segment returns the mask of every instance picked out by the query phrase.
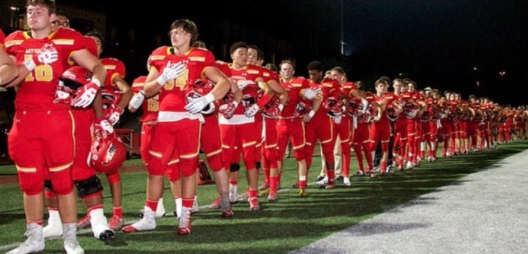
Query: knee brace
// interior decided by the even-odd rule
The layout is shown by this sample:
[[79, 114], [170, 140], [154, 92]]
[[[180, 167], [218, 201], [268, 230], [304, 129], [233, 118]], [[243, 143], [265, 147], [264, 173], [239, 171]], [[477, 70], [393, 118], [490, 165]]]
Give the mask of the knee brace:
[[103, 190], [103, 186], [102, 186], [99, 178], [95, 175], [85, 180], [76, 181], [74, 182], [76, 186], [78, 194], [79, 197], [82, 198], [86, 196], [91, 195], [95, 193], [100, 192]]
[[230, 172], [238, 172], [240, 169], [240, 165], [238, 164], [231, 164], [230, 167]]

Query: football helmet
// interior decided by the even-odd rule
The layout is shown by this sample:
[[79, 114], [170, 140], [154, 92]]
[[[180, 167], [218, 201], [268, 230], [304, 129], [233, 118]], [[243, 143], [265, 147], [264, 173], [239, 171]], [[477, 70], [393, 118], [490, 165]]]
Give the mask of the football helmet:
[[388, 104], [385, 110], [385, 114], [388, 119], [393, 122], [397, 120], [399, 115], [394, 105], [392, 104]]
[[431, 113], [427, 110], [425, 110], [425, 112], [424, 110], [420, 116], [420, 121], [423, 122], [429, 122], [432, 118], [432, 117]]
[[[207, 79], [197, 79], [191, 85], [187, 87], [186, 92], [186, 97], [187, 103], [189, 103], [208, 94], [213, 88], [215, 84], [211, 81]], [[212, 102], [202, 109], [201, 113], [205, 115], [211, 114], [215, 112], [216, 108], [215, 104], [216, 103]]]
[[65, 87], [65, 88], [69, 89], [71, 96], [75, 96], [76, 91], [79, 87], [83, 86], [90, 81], [92, 77], [92, 73], [83, 67], [79, 66], [75, 66], [71, 67], [63, 73], [60, 79], [59, 79]]
[[418, 107], [411, 103], [407, 103], [404, 105], [404, 109], [403, 111], [406, 117], [411, 119], [415, 118], [418, 112]]
[[121, 140], [114, 136], [112, 136], [105, 139], [101, 137], [98, 137], [93, 141], [88, 158], [88, 165], [98, 171], [107, 174], [111, 174], [116, 172], [121, 167], [125, 160], [127, 151]]
[[301, 100], [296, 106], [294, 113], [294, 116], [300, 118], [302, 118], [309, 113], [312, 109], [312, 101], [308, 100]]
[[334, 97], [330, 97], [324, 101], [322, 105], [325, 110], [326, 114], [332, 117], [336, 117], [341, 116], [345, 112], [345, 108], [343, 103], [341, 100], [337, 99]]
[[275, 95], [273, 96], [272, 96], [269, 102], [261, 109], [263, 116], [270, 118], [276, 118], [280, 113], [279, 104], [279, 100], [277, 96]]

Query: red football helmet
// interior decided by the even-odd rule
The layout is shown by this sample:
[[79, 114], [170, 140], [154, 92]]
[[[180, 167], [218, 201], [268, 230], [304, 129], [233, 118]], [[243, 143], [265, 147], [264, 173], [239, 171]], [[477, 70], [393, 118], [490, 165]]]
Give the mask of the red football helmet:
[[[213, 88], [214, 87], [214, 83], [208, 79], [196, 79], [194, 83], [186, 88], [186, 97], [187, 103], [189, 103], [208, 94]], [[206, 106], [201, 112], [202, 114], [206, 115], [214, 113], [216, 108], [214, 102], [212, 102]]]
[[104, 88], [103, 88], [101, 92], [102, 97], [102, 101], [104, 113], [106, 118], [108, 118], [120, 101], [123, 94], [119, 91], [109, 91], [108, 89]]
[[392, 104], [387, 105], [387, 106], [385, 110], [385, 114], [388, 119], [393, 122], [397, 120], [399, 115], [394, 105]]
[[362, 106], [360, 102], [356, 99], [352, 99], [349, 101], [349, 105], [347, 108], [347, 113], [351, 116], [357, 116], [359, 111], [360, 111]]
[[302, 118], [309, 113], [312, 109], [312, 101], [308, 100], [301, 100], [296, 106], [294, 113], [294, 116], [300, 118]]
[[71, 67], [63, 73], [60, 79], [64, 85], [66, 87], [70, 89], [71, 90], [70, 94], [74, 97], [76, 91], [79, 87], [83, 86], [91, 80], [92, 75], [93, 74], [83, 67], [79, 66], [75, 66]]
[[122, 165], [126, 158], [126, 149], [122, 142], [116, 137], [112, 136], [105, 139], [98, 137], [93, 141], [88, 158], [88, 165], [98, 171], [107, 174], [115, 173]]
[[270, 100], [262, 109], [262, 114], [267, 117], [270, 118], [276, 118], [280, 113], [280, 111], [278, 107], [279, 105], [279, 99], [275, 94]]
[[404, 105], [404, 109], [403, 111], [406, 117], [411, 119], [415, 118], [418, 112], [418, 107], [411, 103], [407, 103]]
[[341, 100], [337, 99], [334, 97], [329, 97], [322, 105], [326, 112], [328, 116], [334, 117], [341, 116], [344, 112], [345, 110], [343, 102]]

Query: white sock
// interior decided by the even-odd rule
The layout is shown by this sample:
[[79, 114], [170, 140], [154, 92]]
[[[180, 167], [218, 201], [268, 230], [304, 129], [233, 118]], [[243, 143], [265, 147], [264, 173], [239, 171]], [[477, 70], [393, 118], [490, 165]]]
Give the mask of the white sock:
[[181, 216], [182, 206], [182, 197], [177, 197], [176, 199], [175, 197], [175, 202], [177, 217], [179, 218]]

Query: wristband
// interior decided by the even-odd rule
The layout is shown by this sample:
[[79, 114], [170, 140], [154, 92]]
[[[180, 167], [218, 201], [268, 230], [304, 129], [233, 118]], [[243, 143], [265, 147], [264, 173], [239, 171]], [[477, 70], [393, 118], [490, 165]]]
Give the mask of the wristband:
[[94, 83], [94, 84], [98, 86], [96, 87], [101, 87], [101, 82], [96, 78], [92, 78], [90, 82]]
[[308, 116], [310, 116], [312, 119], [313, 117], [314, 116], [316, 112], [314, 110], [310, 110], [310, 113], [309, 111]]
[[281, 113], [284, 108], [284, 105], [280, 104], [279, 103], [278, 108]]
[[24, 62], [25, 67], [30, 71], [30, 72], [36, 68], [36, 64], [34, 60], [31, 58], [25, 61]]

